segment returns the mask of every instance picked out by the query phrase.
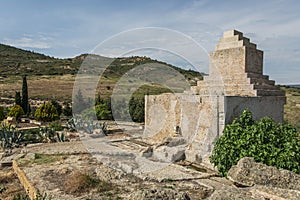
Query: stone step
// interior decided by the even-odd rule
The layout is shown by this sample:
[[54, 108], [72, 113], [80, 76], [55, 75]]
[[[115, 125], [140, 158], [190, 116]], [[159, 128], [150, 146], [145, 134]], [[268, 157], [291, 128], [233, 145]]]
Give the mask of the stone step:
[[256, 91], [255, 90], [251, 91], [245, 90], [239, 90], [237, 91], [225, 91], [225, 96], [257, 96], [256, 93]]
[[236, 90], [240, 89], [247, 90], [254, 90], [254, 85], [252, 84], [239, 84], [233, 83], [233, 84], [230, 82], [226, 82], [224, 83], [212, 84], [208, 84], [208, 86], [210, 89], [219, 88], [226, 88], [226, 90]]
[[280, 90], [280, 87], [279, 86], [271, 85], [263, 84], [265, 85], [255, 85], [254, 83], [254, 89], [267, 90]]
[[250, 83], [256, 85], [275, 85], [275, 81], [274, 80], [270, 80], [263, 78], [248, 78], [250, 79]]
[[239, 73], [235, 74], [231, 74], [226, 76], [227, 75], [222, 75], [222, 78], [221, 76], [214, 78], [216, 77], [210, 77], [203, 80], [205, 81], [217, 81], [226, 80], [239, 81], [243, 81], [243, 82], [248, 80], [247, 74], [245, 73]]
[[[201, 87], [216, 86], [221, 86], [223, 87], [225, 85], [229, 87], [231, 86], [244, 85], [251, 85], [250, 80], [251, 79], [245, 78], [225, 78], [222, 80], [208, 80], [201, 83], [197, 83], [197, 87]], [[251, 88], [253, 88], [252, 86]]]
[[221, 38], [219, 41], [219, 44], [226, 44], [234, 42], [243, 41], [243, 46], [252, 47], [252, 48], [256, 48], [256, 44], [251, 43], [249, 38], [243, 37], [242, 37], [239, 35], [233, 35], [235, 36], [225, 38]]
[[[216, 45], [215, 51], [228, 49], [233, 48], [243, 47], [243, 46], [255, 49], [257, 48], [256, 44], [249, 42], [251, 41], [247, 38], [242, 38], [242, 39], [238, 41], [226, 42], [220, 42], [220, 43]], [[225, 40], [229, 40], [227, 37]]]
[[224, 38], [220, 38], [219, 43], [220, 44], [221, 43], [225, 43], [236, 42], [242, 39], [243, 38], [239, 36], [241, 35], [233, 35], [235, 36]]
[[211, 88], [209, 89], [198, 89], [196, 93], [196, 94], [203, 95], [220, 94], [222, 94], [226, 96], [256, 96], [257, 92], [256, 90], [238, 89], [234, 90], [230, 90], [219, 88]]
[[223, 33], [223, 37], [226, 38], [235, 36], [236, 35], [240, 35], [238, 36], [242, 38], [243, 37], [243, 33], [236, 30], [228, 30], [230, 31], [226, 31]]
[[281, 90], [271, 90], [257, 89], [257, 96], [285, 96], [285, 91]]
[[257, 73], [246, 72], [248, 78], [256, 78], [260, 79], [258, 78], [269, 80], [269, 76], [268, 75], [264, 75]]
[[253, 43], [252, 43], [249, 41], [250, 42], [245, 44], [244, 42], [244, 46], [255, 49], [257, 49], [257, 45]]
[[227, 49], [241, 47], [245, 46], [244, 45], [244, 44], [242, 40], [239, 41], [227, 43], [220, 43], [216, 45], [215, 51]]

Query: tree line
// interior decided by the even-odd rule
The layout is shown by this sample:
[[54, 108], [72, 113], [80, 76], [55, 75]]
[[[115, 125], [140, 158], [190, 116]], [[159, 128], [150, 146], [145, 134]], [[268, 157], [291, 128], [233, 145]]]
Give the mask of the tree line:
[[[72, 117], [72, 112], [77, 113], [82, 113], [84, 117], [88, 118], [96, 114], [97, 120], [113, 120], [114, 118], [112, 113], [111, 102], [111, 98], [101, 98], [100, 92], [95, 99], [95, 103], [96, 104], [92, 105], [91, 100], [85, 98], [80, 90], [79, 90], [75, 96], [73, 104], [65, 103], [62, 106], [58, 101], [54, 100], [49, 102], [45, 102], [37, 108], [31, 107], [29, 103], [28, 89], [27, 82], [27, 77], [23, 75], [22, 91], [15, 91], [15, 101], [13, 106], [9, 109], [4, 108], [0, 106], [0, 118], [1, 122], [7, 116], [15, 117], [18, 122], [22, 116], [27, 117], [34, 118], [39, 121], [48, 122], [54, 121], [60, 119], [61, 116]], [[129, 112], [133, 121], [138, 122], [144, 122], [144, 94], [142, 95], [133, 95], [129, 102]], [[121, 99], [113, 104], [120, 108], [124, 106], [124, 99]], [[124, 113], [120, 113], [125, 109], [117, 109], [115, 115], [121, 115]]]

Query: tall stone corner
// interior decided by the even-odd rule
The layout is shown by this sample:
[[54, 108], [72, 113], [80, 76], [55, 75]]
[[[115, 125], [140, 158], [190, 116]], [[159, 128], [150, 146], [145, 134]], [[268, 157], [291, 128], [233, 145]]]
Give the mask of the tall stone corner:
[[[224, 32], [216, 46], [214, 51], [210, 53], [210, 60], [209, 75], [204, 77], [204, 80], [198, 81], [196, 86], [192, 86], [189, 91], [178, 94], [164, 94], [160, 95], [146, 96], [145, 113], [145, 131], [152, 132], [151, 134], [156, 141], [161, 141], [165, 138], [174, 136], [175, 130], [180, 130], [180, 137], [184, 138], [187, 144], [186, 152], [186, 159], [191, 161], [204, 162], [209, 162], [208, 158], [213, 148], [213, 143], [222, 133], [225, 125], [230, 123], [246, 109], [250, 110], [256, 120], [267, 116], [272, 118], [277, 122], [283, 122], [283, 107], [286, 102], [285, 92], [281, 90], [279, 86], [276, 86], [274, 80], [270, 80], [268, 75], [263, 75], [263, 51], [257, 49], [257, 45], [251, 42], [249, 38], [246, 38], [242, 32], [234, 30]], [[158, 116], [164, 117], [158, 120]], [[159, 107], [164, 109], [154, 109]]]

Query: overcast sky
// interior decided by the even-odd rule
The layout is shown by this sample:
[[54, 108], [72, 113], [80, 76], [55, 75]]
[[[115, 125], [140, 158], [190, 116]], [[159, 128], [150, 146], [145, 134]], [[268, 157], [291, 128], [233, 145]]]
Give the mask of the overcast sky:
[[[264, 73], [270, 75], [270, 79], [275, 79], [277, 83], [285, 84], [300, 83], [300, 1], [285, 0], [261, 1], [256, 0], [248, 1], [224, 1], [205, 0], [201, 1], [175, 0], [127, 0], [111, 1], [93, 0], [62, 0], [40, 1], [26, 0], [22, 1], [12, 0], [0, 0], [0, 43], [8, 44], [25, 49], [29, 49], [55, 57], [73, 57], [82, 53], [89, 53], [102, 42], [125, 31], [146, 27], [157, 27], [179, 31], [194, 40], [208, 52], [212, 51], [225, 30], [236, 29], [241, 31], [264, 52]], [[160, 51], [152, 52], [143, 50], [135, 53], [154, 57], [172, 62], [172, 56], [158, 56]], [[196, 63], [207, 66], [200, 69], [208, 73], [208, 57], [203, 59], [199, 52], [199, 59]], [[160, 38], [159, 34], [152, 37]]]

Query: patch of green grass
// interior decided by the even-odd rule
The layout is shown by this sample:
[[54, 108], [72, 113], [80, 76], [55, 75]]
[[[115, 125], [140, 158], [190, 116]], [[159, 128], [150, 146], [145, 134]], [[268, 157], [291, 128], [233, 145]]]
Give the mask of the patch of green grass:
[[64, 160], [68, 158], [68, 155], [58, 154], [48, 155], [50, 154], [35, 154], [35, 159], [34, 157], [33, 163], [40, 164], [44, 164], [60, 161]]
[[18, 160], [19, 165], [22, 167], [29, 166], [33, 164], [37, 164], [39, 165], [51, 163], [59, 161], [62, 161], [68, 158], [68, 155], [62, 154], [41, 154], [37, 153], [36, 155], [35, 153], [34, 159], [22, 159]]

